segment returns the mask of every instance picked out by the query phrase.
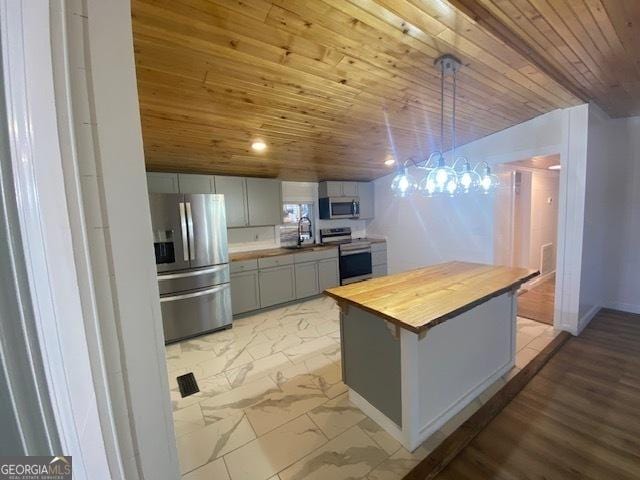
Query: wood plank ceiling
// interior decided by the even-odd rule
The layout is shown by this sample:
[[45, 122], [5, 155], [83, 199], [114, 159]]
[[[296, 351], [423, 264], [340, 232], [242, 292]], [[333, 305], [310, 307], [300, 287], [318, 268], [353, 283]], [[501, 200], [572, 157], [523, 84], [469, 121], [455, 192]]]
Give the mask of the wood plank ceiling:
[[[389, 173], [383, 162], [389, 155], [401, 161], [411, 156], [422, 158], [439, 146], [439, 76], [432, 61], [443, 53], [454, 53], [465, 64], [458, 77], [458, 140], [461, 145], [552, 110], [572, 106], [594, 97], [609, 113], [623, 115], [634, 112], [631, 91], [637, 91], [638, 40], [624, 25], [628, 7], [638, 0], [483, 0], [479, 3], [462, 0], [244, 0], [132, 0], [132, 10], [135, 52], [146, 161], [148, 170], [246, 175], [298, 180], [346, 179], [369, 180]], [[610, 50], [629, 61], [613, 73], [606, 64]], [[252, 140], [263, 139], [269, 147], [261, 153], [250, 150]], [[450, 129], [450, 97], [447, 93], [446, 130]], [[496, 18], [509, 28], [507, 34], [495, 26]]]
[[640, 115], [640, 0], [451, 0], [452, 4], [466, 13], [483, 27], [511, 45], [537, 64], [544, 64], [549, 74], [568, 87], [580, 98], [594, 101], [612, 117], [622, 117]]

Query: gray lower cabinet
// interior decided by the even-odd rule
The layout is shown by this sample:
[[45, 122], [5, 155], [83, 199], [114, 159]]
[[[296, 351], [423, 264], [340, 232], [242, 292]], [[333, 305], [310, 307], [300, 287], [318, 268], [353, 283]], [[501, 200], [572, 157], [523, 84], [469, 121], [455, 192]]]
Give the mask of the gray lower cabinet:
[[261, 269], [259, 271], [259, 281], [260, 303], [262, 308], [291, 301], [296, 299], [295, 284], [295, 276], [294, 265], [284, 265], [284, 266]]
[[238, 314], [259, 309], [260, 307], [259, 282], [259, 275], [257, 270], [250, 271], [232, 274], [230, 282], [231, 288], [232, 314]]
[[225, 204], [227, 227], [243, 227], [248, 225], [246, 198], [246, 185], [245, 178], [228, 176], [215, 176], [215, 189], [217, 194], [223, 194], [225, 198]]
[[339, 277], [339, 264], [337, 258], [331, 258], [329, 259], [318, 261], [318, 275], [319, 291], [321, 292], [328, 288], [339, 286], [340, 282]]
[[318, 262], [308, 262], [308, 263], [295, 264], [295, 281], [296, 299], [300, 299], [319, 294], [320, 292], [318, 274]]

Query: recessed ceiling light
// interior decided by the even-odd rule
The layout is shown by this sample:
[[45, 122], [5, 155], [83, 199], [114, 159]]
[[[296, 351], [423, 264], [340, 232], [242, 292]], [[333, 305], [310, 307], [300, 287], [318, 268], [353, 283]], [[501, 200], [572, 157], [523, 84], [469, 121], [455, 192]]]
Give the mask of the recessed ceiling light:
[[384, 164], [387, 166], [391, 166], [395, 164], [395, 159], [390, 157], [384, 161]]
[[253, 150], [258, 151], [263, 151], [265, 150], [267, 146], [265, 142], [261, 140], [257, 140], [253, 142], [252, 141], [251, 147]]
[[561, 165], [559, 164], [555, 165], [552, 165], [547, 168], [550, 170], [559, 170], [561, 169]]

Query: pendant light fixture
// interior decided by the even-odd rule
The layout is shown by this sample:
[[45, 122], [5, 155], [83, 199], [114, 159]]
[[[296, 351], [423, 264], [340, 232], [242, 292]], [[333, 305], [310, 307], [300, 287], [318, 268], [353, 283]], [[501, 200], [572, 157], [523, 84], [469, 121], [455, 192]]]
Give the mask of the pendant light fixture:
[[[461, 61], [451, 54], [445, 54], [434, 60], [434, 65], [440, 70], [441, 104], [440, 115], [440, 149], [432, 153], [426, 161], [417, 162], [411, 158], [398, 166], [398, 170], [391, 183], [391, 190], [394, 195], [400, 197], [406, 197], [417, 191], [428, 197], [441, 194], [453, 196], [458, 193], [470, 193], [479, 191], [485, 194], [492, 193], [499, 184], [498, 177], [491, 173], [491, 168], [485, 161], [478, 163], [473, 169], [467, 157], [456, 157], [456, 116], [457, 82], [456, 75], [461, 66]], [[456, 160], [452, 166], [448, 166], [444, 154], [444, 102], [445, 78], [448, 74], [452, 77], [452, 87], [451, 158]], [[417, 185], [408, 171], [409, 162], [426, 172]], [[461, 170], [457, 171], [456, 166], [462, 162]], [[477, 172], [482, 165], [482, 173]]]

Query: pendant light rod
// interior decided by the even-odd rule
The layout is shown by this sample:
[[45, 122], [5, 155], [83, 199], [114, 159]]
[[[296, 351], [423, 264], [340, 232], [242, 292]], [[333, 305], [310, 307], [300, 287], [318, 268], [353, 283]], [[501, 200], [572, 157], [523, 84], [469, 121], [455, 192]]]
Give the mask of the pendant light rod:
[[455, 130], [456, 126], [456, 89], [457, 85], [456, 80], [456, 73], [462, 65], [461, 61], [455, 56], [451, 54], [444, 54], [434, 60], [434, 65], [440, 69], [441, 73], [441, 126], [440, 149], [443, 154], [445, 150], [444, 143], [444, 100], [445, 76], [451, 75], [453, 79], [453, 95], [452, 118], [452, 141], [454, 153], [455, 153], [456, 134]]

